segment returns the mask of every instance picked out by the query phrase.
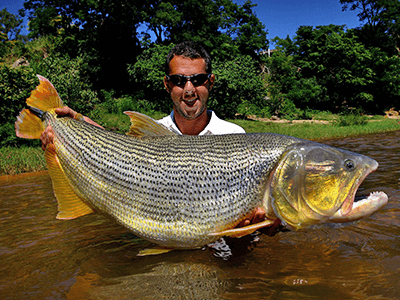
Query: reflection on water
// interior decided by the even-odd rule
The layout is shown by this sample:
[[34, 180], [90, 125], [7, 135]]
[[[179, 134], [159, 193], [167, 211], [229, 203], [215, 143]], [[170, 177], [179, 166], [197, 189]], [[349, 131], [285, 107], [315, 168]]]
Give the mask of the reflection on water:
[[330, 145], [364, 154], [376, 159], [380, 164], [379, 170], [369, 176], [360, 188], [359, 194], [366, 194], [372, 191], [383, 190], [389, 195], [389, 202], [381, 211], [366, 219], [342, 228], [324, 228], [306, 232], [282, 232], [273, 237], [261, 235], [228, 242], [229, 246], [217, 243], [214, 247], [201, 250], [177, 251], [154, 257], [136, 257], [137, 252], [152, 245], [138, 238], [112, 221], [99, 214], [93, 214], [70, 221], [55, 220], [57, 205], [52, 192], [51, 183], [47, 172], [0, 177], [0, 260], [0, 293], [2, 299], [278, 299], [400, 299], [400, 157], [400, 132], [327, 141]]

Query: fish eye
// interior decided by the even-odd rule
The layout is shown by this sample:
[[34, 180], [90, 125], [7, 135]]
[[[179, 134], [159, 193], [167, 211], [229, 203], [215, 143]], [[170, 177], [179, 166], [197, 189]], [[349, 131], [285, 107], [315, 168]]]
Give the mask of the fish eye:
[[353, 171], [355, 169], [355, 165], [353, 161], [351, 160], [346, 160], [344, 164], [347, 170], [349, 171]]

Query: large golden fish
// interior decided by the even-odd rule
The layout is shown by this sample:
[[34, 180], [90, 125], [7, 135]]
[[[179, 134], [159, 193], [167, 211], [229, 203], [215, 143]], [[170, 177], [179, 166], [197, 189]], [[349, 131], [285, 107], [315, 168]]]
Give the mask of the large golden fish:
[[[377, 192], [358, 202], [354, 202], [355, 193], [366, 176], [379, 166], [375, 160], [362, 155], [334, 148], [321, 144], [292, 137], [274, 134], [244, 134], [197, 136], [183, 136], [172, 133], [148, 117], [137, 113], [127, 112], [131, 119], [132, 125], [129, 136], [107, 131], [84, 122], [81, 118], [58, 117], [53, 110], [64, 105], [54, 87], [46, 78], [39, 76], [40, 84], [27, 100], [28, 109], [22, 110], [15, 124], [17, 136], [25, 138], [38, 138], [46, 126], [51, 125], [55, 135], [54, 142], [47, 147], [45, 155], [55, 194], [58, 201], [58, 219], [71, 219], [96, 211], [108, 215], [140, 237], [166, 248], [190, 249], [200, 247], [216, 240], [224, 235], [243, 236], [263, 227], [269, 226], [278, 218], [286, 228], [297, 230], [324, 223], [353, 221], [370, 215], [387, 203], [388, 197], [382, 192]], [[263, 207], [267, 212], [267, 218], [264, 222], [241, 228], [234, 227], [250, 216], [256, 207]]]

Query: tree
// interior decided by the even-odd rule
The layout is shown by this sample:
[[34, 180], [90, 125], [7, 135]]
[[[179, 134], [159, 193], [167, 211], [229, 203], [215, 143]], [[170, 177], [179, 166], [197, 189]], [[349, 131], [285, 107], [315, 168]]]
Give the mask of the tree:
[[236, 4], [229, 0], [189, 0], [185, 1], [171, 0], [165, 1], [152, 1], [152, 9], [143, 12], [144, 22], [147, 26], [149, 30], [155, 34], [157, 43], [178, 43], [185, 40], [191, 40], [202, 43], [205, 47], [214, 57], [223, 58], [229, 58], [240, 53], [250, 55], [255, 57], [255, 52], [264, 49], [268, 46], [267, 34], [264, 26], [251, 10], [255, 5], [248, 1], [242, 6]]
[[[359, 42], [353, 31], [344, 32], [344, 26], [330, 25], [328, 26], [318, 26], [314, 28], [310, 26], [301, 26], [296, 33], [296, 36], [290, 45], [287, 40], [285, 42], [287, 46], [284, 51], [288, 55], [293, 55], [293, 64], [299, 67], [301, 72], [301, 78], [316, 81], [321, 88], [316, 91], [319, 98], [309, 103], [313, 109], [322, 109], [339, 110], [344, 107], [368, 107], [367, 102], [373, 101], [373, 97], [369, 87], [374, 81], [375, 72], [372, 67], [373, 56], [371, 51]], [[293, 99], [297, 107], [305, 107], [304, 99]]]
[[4, 7], [4, 9], [0, 11], [0, 41], [8, 41], [20, 39], [21, 37], [20, 33], [22, 29], [22, 24], [23, 20], [19, 18], [15, 15], [10, 13]]
[[155, 33], [157, 44], [167, 45], [187, 40], [192, 40], [202, 43], [205, 47], [214, 57], [225, 58], [230, 58], [241, 53], [246, 53], [256, 57], [255, 51], [267, 46], [266, 33], [263, 26], [251, 10], [254, 5], [248, 0], [242, 7], [229, 0], [189, 0], [185, 1], [171, 0], [160, 1], [156, 0], [134, 1], [126, 0], [114, 2], [103, 0], [96, 1], [88, 0], [77, 1], [73, 0], [27, 0], [24, 5], [30, 20], [31, 37], [52, 36], [56, 37], [57, 50], [62, 55], [66, 54], [73, 58], [83, 54], [88, 58], [91, 72], [91, 79], [96, 89], [112, 89], [120, 93], [134, 93], [136, 87], [130, 84], [128, 74], [126, 69], [128, 64], [133, 66], [141, 52], [152, 43], [147, 43], [150, 34], [143, 32], [139, 32], [143, 25]]
[[380, 48], [390, 55], [399, 54], [400, 50], [399, 46], [400, 44], [400, 1], [396, 0], [340, 0], [340, 3], [343, 5], [342, 10], [344, 11], [349, 9], [359, 11], [358, 17], [361, 22], [365, 22], [364, 26], [357, 29], [360, 31], [358, 35], [364, 44], [370, 46]]
[[31, 38], [50, 35], [57, 37], [58, 52], [62, 55], [66, 54], [73, 58], [83, 54], [89, 59], [91, 81], [95, 84], [95, 89], [114, 89], [118, 91], [129, 89], [129, 77], [126, 71], [126, 64], [135, 62], [137, 56], [141, 51], [137, 31], [141, 18], [141, 13], [145, 8], [146, 3], [126, 0], [115, 2], [111, 2], [103, 0], [98, 1], [84, 0], [80, 1], [68, 0], [27, 0], [24, 4], [30, 19]]

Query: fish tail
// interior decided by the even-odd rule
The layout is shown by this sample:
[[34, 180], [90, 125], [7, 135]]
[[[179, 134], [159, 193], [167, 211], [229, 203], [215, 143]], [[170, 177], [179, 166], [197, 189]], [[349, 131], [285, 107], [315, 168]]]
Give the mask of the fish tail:
[[[46, 112], [54, 113], [54, 109], [64, 106], [62, 101], [53, 85], [44, 77], [38, 75], [40, 83], [25, 102], [29, 108], [21, 111], [15, 123], [16, 135], [23, 138], [38, 139], [43, 131], [45, 125], [43, 121], [43, 117]], [[49, 173], [52, 180], [54, 193], [58, 202], [58, 210], [57, 219], [73, 219], [93, 212], [93, 209], [86, 204], [73, 189], [70, 184], [63, 168], [59, 160], [54, 144], [50, 144], [46, 146], [45, 156], [46, 162]]]
[[39, 79], [40, 83], [31, 94], [31, 96], [25, 101], [29, 108], [21, 111], [15, 123], [16, 136], [29, 139], [39, 139], [40, 136], [44, 129], [44, 125], [41, 119], [44, 113], [52, 109], [64, 106], [62, 101], [53, 85], [44, 76], [37, 75]]

